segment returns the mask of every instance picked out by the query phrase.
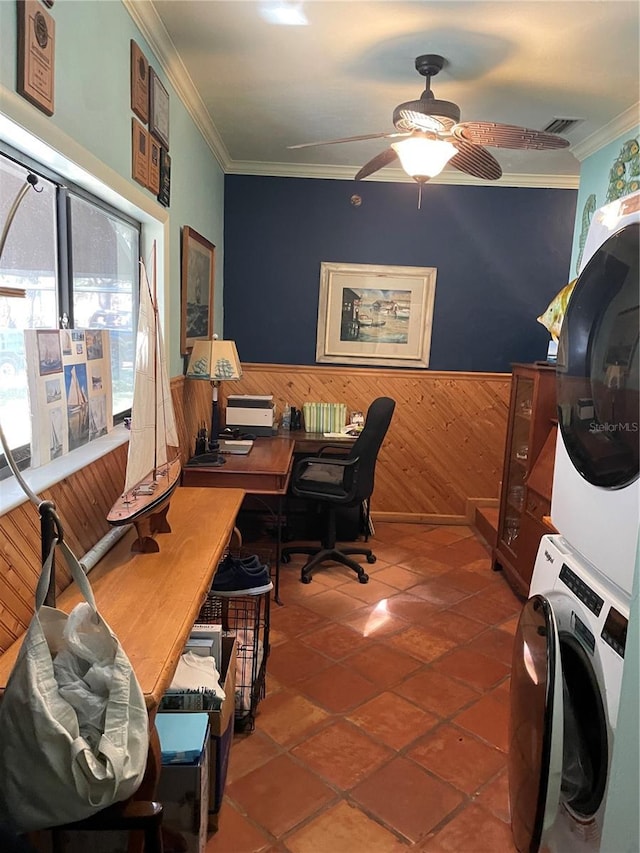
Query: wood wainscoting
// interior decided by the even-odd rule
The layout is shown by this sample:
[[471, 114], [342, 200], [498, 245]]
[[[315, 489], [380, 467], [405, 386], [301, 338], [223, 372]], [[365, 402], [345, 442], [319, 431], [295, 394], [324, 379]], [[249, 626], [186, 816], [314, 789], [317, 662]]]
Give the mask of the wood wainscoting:
[[[495, 502], [499, 494], [509, 400], [510, 374], [499, 374], [257, 364], [243, 364], [242, 380], [220, 384], [223, 419], [225, 394], [272, 394], [279, 418], [286, 403], [301, 408], [304, 402], [346, 402], [347, 411], [366, 411], [372, 400], [379, 396], [391, 396], [397, 403], [392, 423], [379, 456], [372, 505], [373, 519], [441, 523], [468, 523], [470, 506]], [[209, 383], [182, 380], [179, 376], [171, 382], [181, 442], [186, 458], [193, 453], [197, 426], [210, 425], [211, 391]]]
[[[41, 493], [41, 499], [53, 501], [62, 525], [64, 538], [79, 559], [90, 550], [111, 528], [106, 519], [106, 515], [123, 488], [126, 464], [127, 445], [124, 444]], [[0, 653], [6, 650], [27, 628], [33, 613], [35, 590], [41, 570], [41, 542], [39, 514], [33, 504], [27, 501], [0, 517]], [[58, 595], [70, 584], [71, 578], [64, 560], [56, 559], [56, 590]]]
[[[373, 399], [387, 394], [398, 404], [379, 458], [372, 507], [373, 519], [441, 523], [467, 523], [468, 506], [498, 498], [507, 420], [510, 375], [494, 374], [244, 364], [242, 380], [221, 385], [222, 392], [242, 394], [272, 394], [280, 415], [285, 402], [300, 407], [306, 401], [345, 402], [349, 411], [365, 411]], [[0, 516], [0, 653], [25, 631], [32, 615], [35, 588], [41, 567], [40, 525], [37, 510], [28, 502]], [[127, 448], [126, 443], [42, 493], [41, 497], [54, 502], [70, 547], [81, 558], [110, 528], [105, 516], [123, 488]], [[208, 382], [185, 381], [181, 375], [171, 381], [183, 462], [192, 455], [197, 427], [211, 422], [211, 389]], [[64, 561], [57, 560], [56, 586], [59, 593], [71, 582]]]

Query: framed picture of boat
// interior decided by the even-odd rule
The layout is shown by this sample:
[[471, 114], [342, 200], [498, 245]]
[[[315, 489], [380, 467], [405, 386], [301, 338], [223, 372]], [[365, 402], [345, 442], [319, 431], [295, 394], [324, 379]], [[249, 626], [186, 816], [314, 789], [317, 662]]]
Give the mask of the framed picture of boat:
[[321, 262], [316, 355], [316, 362], [376, 366], [427, 368], [429, 364], [434, 301], [437, 269], [432, 267], [386, 266]]
[[213, 313], [215, 246], [192, 228], [184, 226], [182, 230], [181, 304], [181, 354], [186, 355], [190, 353], [196, 340], [211, 338], [213, 331]]

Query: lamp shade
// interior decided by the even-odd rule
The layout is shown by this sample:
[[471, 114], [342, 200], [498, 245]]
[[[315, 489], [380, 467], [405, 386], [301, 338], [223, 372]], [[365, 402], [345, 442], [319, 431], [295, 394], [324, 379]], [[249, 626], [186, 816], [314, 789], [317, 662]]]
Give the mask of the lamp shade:
[[421, 136], [413, 136], [396, 143], [393, 143], [391, 147], [395, 150], [406, 173], [417, 180], [430, 178], [439, 174], [451, 158], [457, 153], [457, 149], [450, 143], [445, 141], [426, 138]]
[[186, 378], [214, 381], [236, 380], [241, 378], [242, 371], [235, 343], [229, 340], [220, 340], [215, 336], [210, 340], [199, 340], [195, 341], [186, 373]]

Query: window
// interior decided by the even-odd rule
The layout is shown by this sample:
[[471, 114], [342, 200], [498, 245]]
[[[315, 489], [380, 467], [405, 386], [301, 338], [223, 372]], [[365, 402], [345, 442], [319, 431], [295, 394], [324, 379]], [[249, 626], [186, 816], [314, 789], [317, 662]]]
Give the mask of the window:
[[140, 224], [40, 166], [13, 151], [0, 151], [0, 223], [3, 227], [16, 197], [31, 172], [38, 177], [37, 187], [24, 196], [8, 234], [0, 262], [0, 287], [24, 289], [26, 297], [0, 295], [0, 421], [9, 445], [22, 468], [28, 464], [30, 424], [23, 337], [22, 330], [32, 328], [58, 328], [65, 314], [71, 328], [106, 328], [110, 333], [112, 368], [114, 417], [124, 416], [132, 406], [135, 321], [137, 314], [138, 271]]

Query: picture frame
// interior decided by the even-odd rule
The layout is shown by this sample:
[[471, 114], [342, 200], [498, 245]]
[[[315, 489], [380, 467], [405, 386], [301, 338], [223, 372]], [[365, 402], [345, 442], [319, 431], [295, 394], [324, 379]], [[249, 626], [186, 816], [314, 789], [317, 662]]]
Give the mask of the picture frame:
[[19, 94], [47, 115], [52, 116], [54, 111], [55, 20], [37, 0], [18, 0], [17, 7], [17, 90]]
[[214, 285], [215, 248], [213, 244], [189, 226], [184, 226], [182, 230], [181, 287], [181, 355], [189, 355], [196, 340], [212, 338], [213, 330], [213, 309]]
[[429, 364], [437, 269], [432, 267], [388, 266], [321, 262], [318, 312], [316, 362], [323, 363], [395, 367], [427, 368]]
[[131, 91], [130, 95], [131, 109], [144, 124], [147, 124], [149, 115], [149, 64], [144, 54], [136, 42], [132, 38], [130, 41], [130, 87]]
[[171, 159], [166, 149], [160, 147], [160, 161], [159, 188], [157, 196], [159, 203], [165, 207], [170, 207], [171, 169]]
[[152, 135], [155, 136], [165, 149], [169, 151], [169, 131], [170, 127], [169, 116], [169, 95], [167, 90], [152, 66], [149, 66], [149, 130]]
[[143, 186], [147, 187], [149, 179], [149, 135], [147, 129], [136, 119], [132, 117], [132, 177]]
[[160, 158], [161, 146], [149, 133], [149, 162], [147, 187], [153, 194], [157, 196], [160, 190]]

